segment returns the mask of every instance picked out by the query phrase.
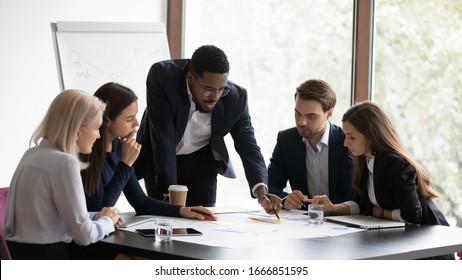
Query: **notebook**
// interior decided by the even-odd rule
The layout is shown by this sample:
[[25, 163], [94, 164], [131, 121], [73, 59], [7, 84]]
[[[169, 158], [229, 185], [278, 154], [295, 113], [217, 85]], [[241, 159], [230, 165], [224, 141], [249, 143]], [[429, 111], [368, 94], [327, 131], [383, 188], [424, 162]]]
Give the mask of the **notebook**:
[[368, 216], [362, 215], [343, 215], [341, 216], [332, 216], [326, 217], [326, 220], [330, 222], [339, 223], [349, 226], [362, 228], [365, 229], [376, 229], [389, 228], [404, 227], [406, 223], [402, 222], [389, 220]]
[[124, 222], [121, 226], [121, 228], [126, 228], [134, 226], [151, 221], [152, 221], [156, 218], [149, 216], [136, 216], [134, 212], [128, 212], [126, 213], [120, 213], [120, 215], [124, 218]]

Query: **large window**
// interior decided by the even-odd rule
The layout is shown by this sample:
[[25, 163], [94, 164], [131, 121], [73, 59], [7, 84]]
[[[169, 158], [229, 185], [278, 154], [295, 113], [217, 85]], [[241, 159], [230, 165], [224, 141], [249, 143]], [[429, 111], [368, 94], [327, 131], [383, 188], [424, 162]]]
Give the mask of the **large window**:
[[[342, 114], [350, 106], [353, 8], [353, 2], [342, 0], [320, 0], [316, 1], [296, 0], [201, 0], [187, 0], [185, 10], [185, 57], [189, 57], [198, 46], [205, 44], [214, 44], [225, 51], [230, 62], [230, 79], [248, 89], [250, 112], [258, 143], [268, 164], [275, 144], [278, 131], [294, 126], [294, 89], [307, 79], [317, 78], [327, 80], [337, 92], [338, 101], [333, 119], [334, 123], [339, 124]], [[250, 197], [249, 192], [240, 160], [233, 148], [232, 139], [228, 136], [227, 143], [238, 176], [238, 180], [227, 180], [219, 175], [218, 201], [234, 197], [239, 200]]]
[[[311, 78], [321, 78], [332, 84], [338, 95], [338, 102], [332, 122], [339, 124], [342, 114], [350, 105], [353, 5], [353, 1], [255, 0], [186, 0], [184, 54], [188, 58], [196, 48], [203, 44], [215, 44], [227, 52], [231, 65], [230, 79], [247, 88], [249, 92], [249, 104], [257, 138], [267, 163], [271, 155], [278, 131], [293, 126], [293, 94], [296, 87], [305, 80]], [[462, 41], [460, 37], [462, 22], [462, 2], [455, 0], [411, 0], [407, 1], [382, 0], [374, 1], [376, 9], [371, 12], [375, 21], [372, 99], [381, 105], [393, 121], [409, 150], [431, 175], [433, 182], [443, 196], [434, 201], [453, 225], [462, 226], [462, 100]], [[238, 180], [229, 180], [219, 177], [218, 200], [233, 198], [240, 199], [248, 196], [247, 184], [237, 155], [230, 148], [231, 156], [238, 173]], [[232, 140], [227, 138], [228, 146], [232, 147]]]
[[409, 150], [431, 175], [433, 182], [443, 196], [435, 202], [452, 224], [462, 228], [462, 75], [462, 2], [458, 0], [432, 0], [422, 1], [418, 0], [406, 1], [382, 0], [376, 2], [375, 65], [373, 99], [383, 107], [392, 120]]

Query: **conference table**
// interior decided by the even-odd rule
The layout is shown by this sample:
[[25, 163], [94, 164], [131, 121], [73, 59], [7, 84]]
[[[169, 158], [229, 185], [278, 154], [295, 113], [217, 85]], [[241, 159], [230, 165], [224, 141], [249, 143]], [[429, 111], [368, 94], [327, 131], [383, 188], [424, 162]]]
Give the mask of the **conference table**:
[[365, 259], [390, 260], [417, 259], [453, 253], [462, 251], [462, 228], [433, 225], [410, 226], [394, 228], [366, 230], [353, 228], [325, 221], [321, 226], [308, 225], [305, 215], [293, 215], [282, 212], [280, 222], [275, 217], [263, 213], [245, 212], [216, 214], [219, 218], [217, 222], [202, 221], [178, 218], [173, 218], [177, 227], [192, 227], [204, 233], [202, 237], [174, 237], [171, 242], [164, 243], [157, 241], [152, 237], [145, 237], [135, 232], [136, 228], [146, 228], [155, 227], [154, 216], [147, 222], [132, 228], [123, 230], [119, 229], [101, 241], [101, 244], [126, 254], [151, 259], [162, 259], [171, 260], [175, 259], [208, 260], [268, 260], [272, 259], [317, 260], [346, 260]]

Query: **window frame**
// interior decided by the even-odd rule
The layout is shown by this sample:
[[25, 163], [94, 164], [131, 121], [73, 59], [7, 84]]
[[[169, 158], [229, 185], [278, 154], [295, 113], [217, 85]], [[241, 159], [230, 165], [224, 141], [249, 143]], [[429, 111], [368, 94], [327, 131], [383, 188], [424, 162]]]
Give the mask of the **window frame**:
[[[353, 23], [352, 69], [351, 72], [351, 105], [360, 101], [371, 100], [373, 84], [373, 58], [374, 6], [374, 1], [368, 0], [354, 0]], [[184, 0], [169, 0], [167, 6], [167, 35], [172, 58], [179, 58], [183, 57], [184, 53], [183, 43], [184, 39]]]

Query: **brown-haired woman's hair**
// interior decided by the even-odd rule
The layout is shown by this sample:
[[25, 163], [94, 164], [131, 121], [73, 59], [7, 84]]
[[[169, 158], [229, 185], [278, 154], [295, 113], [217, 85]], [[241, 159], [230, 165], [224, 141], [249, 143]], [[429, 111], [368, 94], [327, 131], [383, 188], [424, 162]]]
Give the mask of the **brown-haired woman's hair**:
[[[406, 149], [390, 120], [379, 106], [373, 102], [369, 101], [365, 101], [357, 104], [348, 109], [343, 115], [342, 122], [349, 121], [369, 142], [371, 151], [375, 156], [385, 152], [392, 152], [397, 154], [407, 161], [415, 170], [417, 177], [417, 191], [425, 197], [435, 198], [441, 196], [431, 183], [429, 175], [423, 168], [411, 155]], [[359, 190], [359, 184], [366, 165], [366, 157], [364, 155], [357, 157], [353, 157], [356, 166], [353, 184], [358, 192]]]
[[94, 143], [92, 151], [89, 155], [80, 154], [81, 160], [90, 163], [89, 167], [85, 170], [82, 171], [84, 190], [87, 196], [91, 196], [96, 193], [99, 185], [104, 164], [106, 157], [106, 148], [113, 139], [108, 139], [107, 126], [108, 122], [117, 118], [123, 110], [134, 102], [138, 100], [137, 96], [135, 94], [130, 88], [114, 82], [110, 82], [103, 85], [95, 92], [94, 96], [107, 104], [103, 117], [103, 123], [100, 129], [100, 138]]

